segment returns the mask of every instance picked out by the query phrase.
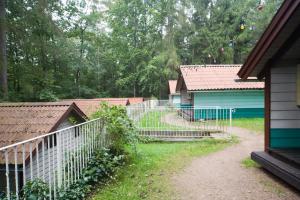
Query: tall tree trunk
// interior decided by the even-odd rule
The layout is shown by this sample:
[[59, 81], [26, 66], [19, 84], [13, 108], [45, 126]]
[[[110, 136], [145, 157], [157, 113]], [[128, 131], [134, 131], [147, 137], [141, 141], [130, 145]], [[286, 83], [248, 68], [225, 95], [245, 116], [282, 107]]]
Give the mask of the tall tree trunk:
[[8, 97], [8, 92], [7, 73], [7, 64], [6, 45], [6, 24], [5, 17], [6, 13], [5, 8], [5, 0], [0, 0], [0, 81], [2, 94], [4, 99], [7, 99]]

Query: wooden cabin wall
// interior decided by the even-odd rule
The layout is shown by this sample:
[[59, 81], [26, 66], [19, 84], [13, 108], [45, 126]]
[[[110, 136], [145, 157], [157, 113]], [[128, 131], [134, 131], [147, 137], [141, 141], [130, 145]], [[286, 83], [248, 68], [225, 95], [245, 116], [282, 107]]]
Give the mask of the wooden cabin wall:
[[271, 101], [270, 132], [270, 148], [300, 148], [300, 109], [297, 105], [296, 100], [296, 76], [297, 64], [287, 66], [286, 65], [271, 67]]

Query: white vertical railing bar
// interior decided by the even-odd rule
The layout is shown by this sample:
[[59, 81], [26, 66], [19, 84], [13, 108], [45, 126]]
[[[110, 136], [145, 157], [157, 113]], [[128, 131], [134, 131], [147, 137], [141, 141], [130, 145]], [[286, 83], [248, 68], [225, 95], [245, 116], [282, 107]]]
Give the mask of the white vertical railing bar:
[[50, 152], [50, 136], [47, 136], [47, 141], [48, 157], [48, 163], [49, 171], [48, 175], [49, 173], [48, 177], [49, 175], [48, 179], [49, 191], [49, 196], [50, 200], [52, 199], [52, 181], [51, 172], [51, 168], [50, 157], [51, 159]]
[[[79, 158], [78, 156], [79, 164], [79, 173], [82, 174], [82, 169], [83, 171], [82, 166], [82, 159], [81, 161], [82, 157], [82, 146], [81, 146], [78, 153], [79, 153]], [[81, 133], [80, 135], [81, 131], [81, 127], [78, 127], [77, 132], [78, 130], [78, 133], [77, 140], [81, 141]]]
[[56, 136], [57, 142], [57, 154], [56, 152], [57, 156], [57, 189], [60, 189], [62, 184], [62, 154], [61, 156], [62, 150], [61, 143], [62, 141], [61, 136], [61, 132], [57, 132]]
[[25, 144], [22, 144], [22, 159], [23, 167], [22, 165], [23, 169], [23, 183], [25, 186], [26, 180], [26, 170], [25, 155], [26, 157], [25, 152], [25, 147], [26, 149]]
[[[73, 171], [74, 167], [73, 162], [74, 158], [73, 160], [73, 152], [72, 154], [70, 150], [69, 154], [70, 166], [71, 167], [70, 170], [70, 176], [71, 180], [70, 183], [73, 184], [74, 180], [74, 176]], [[74, 144], [72, 140], [72, 133], [70, 130], [69, 135], [70, 139], [69, 139], [71, 143], [70, 146], [71, 144], [73, 151], [75, 147], [74, 145], [73, 147]]]
[[90, 125], [88, 123], [87, 127], [88, 131], [87, 135], [88, 133], [87, 137], [88, 135], [87, 139], [88, 137], [88, 143], [87, 141], [88, 147], [88, 162], [90, 160], [91, 156], [91, 138], [90, 137], [91, 133], [90, 129]]
[[32, 143], [31, 141], [29, 145], [30, 147], [30, 151], [29, 149], [30, 153], [29, 156], [30, 154], [30, 179], [32, 182], [33, 178], [33, 166], [32, 151]]
[[39, 169], [40, 171], [39, 163], [39, 146], [36, 140], [35, 144], [36, 152], [35, 150], [36, 154], [36, 159], [37, 173], [37, 178], [40, 178], [40, 174], [39, 171], [40, 173]]
[[84, 163], [84, 168], [87, 167], [88, 160], [89, 158], [88, 153], [89, 155], [88, 142], [89, 142], [88, 137], [88, 127], [87, 123], [84, 127], [84, 142], [85, 140], [84, 145], [85, 143], [84, 148], [84, 158], [85, 156]]
[[[78, 177], [77, 170], [77, 165], [78, 163], [76, 157], [77, 159], [77, 148], [78, 150], [77, 140], [76, 138], [72, 138], [74, 139], [74, 151], [73, 156], [74, 166], [73, 170], [74, 176], [74, 182], [76, 182], [78, 178], [77, 175]], [[73, 136], [73, 133], [72, 134]]]
[[55, 149], [56, 147], [56, 152], [58, 152], [57, 149], [57, 133], [56, 133], [50, 138], [52, 142], [51, 152], [52, 150], [52, 161], [53, 167], [52, 167], [53, 183], [53, 196], [55, 200], [56, 198], [56, 184], [57, 186], [56, 182], [57, 180], [56, 176], [56, 172], [54, 168], [55, 165], [56, 167], [55, 162], [55, 156], [54, 151], [55, 153]]
[[[77, 171], [74, 171], [78, 174], [77, 175], [78, 180], [80, 175], [79, 170], [80, 167], [78, 166], [80, 165], [79, 158], [79, 153], [80, 149], [78, 136], [76, 139], [75, 137], [76, 148], [76, 152], [75, 150], [76, 156], [76, 160], [75, 158], [76, 162], [76, 165], [75, 170]], [[78, 127], [77, 127], [73, 129], [78, 129]]]
[[14, 149], [14, 153], [15, 167], [15, 185], [16, 195], [16, 199], [19, 200], [19, 187], [18, 172], [18, 166], [17, 153], [18, 155], [17, 149], [17, 145]]
[[[70, 171], [70, 151], [68, 151], [66, 152], [67, 168], [67, 181], [68, 179], [67, 184], [69, 188], [70, 186], [70, 176], [71, 178]], [[71, 148], [70, 133], [69, 129], [66, 134], [67, 139], [68, 143], [67, 141], [68, 148]]]
[[45, 183], [45, 141], [46, 140], [42, 139], [42, 179]]
[[[61, 138], [62, 136], [61, 143], [61, 149], [62, 165], [62, 183], [66, 183], [66, 175], [65, 160], [65, 131], [62, 131], [62, 133]], [[65, 184], [61, 184], [63, 185], [60, 187], [65, 188]]]
[[6, 179], [7, 195], [7, 199], [10, 200], [10, 184], [9, 171], [9, 167], [8, 154], [8, 150], [5, 150], [5, 154], [6, 170]]

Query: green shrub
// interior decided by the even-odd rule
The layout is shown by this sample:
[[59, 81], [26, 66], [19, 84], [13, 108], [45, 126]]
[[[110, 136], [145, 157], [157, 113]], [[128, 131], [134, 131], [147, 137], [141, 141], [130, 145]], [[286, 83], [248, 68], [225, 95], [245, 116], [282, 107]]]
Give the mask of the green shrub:
[[110, 179], [114, 179], [114, 176], [121, 165], [123, 165], [125, 161], [125, 155], [115, 155], [108, 149], [101, 149], [103, 150], [96, 151], [92, 157], [80, 178], [77, 182], [73, 184], [67, 189], [63, 189], [58, 192], [58, 200], [70, 200], [85, 199], [91, 191], [94, 185], [103, 184]]
[[35, 180], [27, 182], [25, 186], [23, 188], [21, 192], [23, 193], [22, 199], [33, 200], [44, 199], [48, 199], [49, 197], [49, 188], [47, 184], [41, 180], [39, 179], [35, 179]]
[[113, 151], [117, 151], [114, 153], [119, 154], [123, 154], [126, 145], [128, 144], [134, 147], [137, 141], [137, 131], [133, 124], [132, 120], [128, 117], [125, 107], [117, 106], [110, 106], [106, 103], [102, 103], [100, 109], [91, 116], [94, 118], [99, 118], [103, 119], [107, 129], [111, 142], [112, 142], [110, 148]]

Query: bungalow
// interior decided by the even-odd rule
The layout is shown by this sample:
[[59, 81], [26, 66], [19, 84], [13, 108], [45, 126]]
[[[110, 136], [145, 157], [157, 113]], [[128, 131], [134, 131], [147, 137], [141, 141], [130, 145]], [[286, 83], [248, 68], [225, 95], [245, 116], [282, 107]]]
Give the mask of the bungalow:
[[202, 108], [211, 108], [215, 107], [226, 108], [233, 108], [232, 118], [237, 118], [264, 117], [264, 106], [263, 102], [264, 90], [264, 82], [251, 79], [243, 82], [237, 75], [237, 73], [240, 69], [242, 65], [186, 65], [184, 66], [180, 66], [180, 73], [176, 87], [176, 91], [181, 94], [181, 108], [194, 108], [194, 117], [196, 120], [204, 117], [200, 113]]
[[[76, 123], [80, 123], [85, 121], [86, 116], [74, 103], [62, 102], [56, 102], [54, 103], [0, 103], [0, 148], [3, 147], [30, 139], [52, 132], [72, 126]], [[50, 145], [45, 145], [44, 149], [38, 144], [38, 150], [39, 154], [33, 154], [32, 160], [30, 160], [30, 152], [37, 152], [36, 145], [32, 145], [31, 151], [29, 145], [24, 146], [25, 150], [25, 170], [23, 170], [22, 153], [21, 149], [18, 150], [17, 163], [19, 186], [20, 189], [23, 185], [24, 176], [23, 172], [25, 171], [25, 176], [27, 181], [30, 177], [35, 177], [39, 174], [42, 174], [42, 169], [38, 167], [37, 162], [41, 165], [42, 160], [40, 157], [43, 153], [45, 156], [43, 162], [52, 169], [56, 168], [56, 163], [49, 162], [48, 158], [53, 157], [56, 153], [56, 137], [50, 139]], [[5, 191], [6, 185], [6, 162], [1, 153], [0, 160], [0, 193]], [[15, 175], [14, 171], [16, 162], [15, 158], [12, 153], [8, 153], [8, 161], [10, 173], [9, 173], [11, 188], [14, 189], [15, 181]], [[74, 141], [77, 139], [75, 133], [64, 140]], [[50, 172], [48, 166], [45, 170], [45, 180], [48, 180]], [[72, 144], [70, 142], [68, 148], [72, 148]]]
[[252, 152], [251, 158], [260, 164], [272, 173], [281, 178], [298, 189], [300, 189], [300, 94], [300, 37], [300, 0], [285, 0], [280, 8], [248, 57], [243, 66], [238, 73], [239, 77], [245, 80], [251, 76], [255, 76], [261, 79], [265, 78], [265, 151], [261, 152]]
[[170, 105], [173, 105], [177, 107], [177, 106], [181, 106], [180, 105], [181, 100], [180, 93], [176, 92], [176, 90], [177, 80], [170, 80], [168, 81], [169, 87], [168, 89], [169, 93], [169, 101]]

